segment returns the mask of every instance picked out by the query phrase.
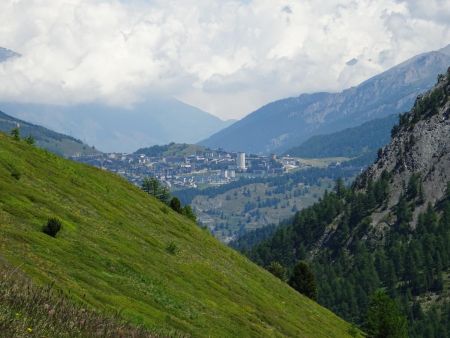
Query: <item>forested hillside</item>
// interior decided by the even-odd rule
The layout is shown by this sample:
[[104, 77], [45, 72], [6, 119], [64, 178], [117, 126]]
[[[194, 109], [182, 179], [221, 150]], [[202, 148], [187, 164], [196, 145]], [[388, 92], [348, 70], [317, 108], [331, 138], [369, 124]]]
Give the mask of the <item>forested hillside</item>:
[[309, 139], [297, 147], [292, 148], [285, 153], [291, 156], [306, 158], [346, 157], [354, 158], [363, 156], [367, 154], [374, 154], [375, 158], [378, 149], [386, 145], [390, 140], [390, 133], [392, 128], [398, 121], [398, 116], [394, 114], [384, 118], [372, 120], [357, 127], [345, 129], [336, 133], [314, 136]]
[[333, 185], [333, 180], [339, 177], [350, 180], [354, 178], [360, 171], [360, 167], [344, 164], [340, 166], [331, 166], [324, 168], [307, 168], [279, 176], [248, 178], [243, 178], [225, 185], [203, 189], [187, 189], [173, 192], [185, 204], [190, 204], [195, 210], [201, 223], [208, 228], [216, 237], [225, 242], [235, 240], [250, 231], [264, 227], [271, 224], [277, 224], [284, 219], [289, 218], [297, 211], [309, 206], [318, 200], [323, 193]]
[[450, 330], [450, 116], [450, 69], [445, 76], [439, 76], [437, 85], [429, 92], [418, 97], [411, 112], [401, 116], [399, 124], [392, 129], [392, 142], [380, 151], [378, 160], [359, 177], [351, 188], [346, 188], [341, 180], [337, 181], [334, 191], [326, 194], [319, 203], [297, 214], [291, 224], [283, 226], [268, 239], [255, 246], [248, 254], [254, 260], [267, 268], [277, 262], [291, 271], [298, 260], [308, 260], [314, 269], [318, 286], [318, 299], [320, 303], [333, 310], [348, 320], [364, 325], [370, 296], [378, 289], [383, 288], [394, 299], [408, 319], [409, 336], [414, 337], [448, 337]]

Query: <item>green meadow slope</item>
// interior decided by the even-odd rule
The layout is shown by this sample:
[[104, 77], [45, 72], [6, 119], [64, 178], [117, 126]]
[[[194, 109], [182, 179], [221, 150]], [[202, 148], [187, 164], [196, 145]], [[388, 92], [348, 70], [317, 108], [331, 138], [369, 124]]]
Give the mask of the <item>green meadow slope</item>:
[[[134, 324], [141, 324], [152, 330], [170, 333], [176, 332], [197, 337], [255, 337], [274, 336], [313, 337], [343, 337], [348, 335], [350, 325], [329, 311], [299, 294], [282, 282], [237, 253], [223, 245], [206, 232], [116, 175], [85, 165], [69, 161], [0, 133], [0, 257], [21, 270], [37, 284], [53, 284], [75, 302], [87, 303], [90, 309], [107, 313], [120, 312], [122, 317]], [[49, 217], [57, 217], [63, 221], [63, 228], [56, 238], [45, 235], [41, 230]], [[171, 243], [176, 250], [167, 250]]]

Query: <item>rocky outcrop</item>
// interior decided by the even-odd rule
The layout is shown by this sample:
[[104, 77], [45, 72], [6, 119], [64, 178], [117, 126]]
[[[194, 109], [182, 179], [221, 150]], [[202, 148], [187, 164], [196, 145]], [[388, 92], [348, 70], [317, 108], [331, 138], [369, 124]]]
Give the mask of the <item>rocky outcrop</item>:
[[422, 200], [415, 210], [416, 215], [425, 208], [428, 203], [434, 204], [443, 198], [447, 188], [447, 184], [450, 180], [450, 67], [447, 74], [439, 77], [439, 81], [434, 88], [425, 94], [418, 97], [411, 112], [401, 116], [399, 125], [393, 128], [393, 137], [391, 143], [379, 150], [379, 159], [363, 173], [355, 182], [356, 187], [362, 189], [366, 187], [369, 180], [375, 181], [382, 175], [383, 171], [389, 172], [391, 177], [389, 199], [385, 211], [379, 211], [373, 215], [374, 220], [385, 218], [392, 207], [396, 205], [401, 195], [405, 193], [409, 181], [413, 175], [418, 176], [422, 191]]

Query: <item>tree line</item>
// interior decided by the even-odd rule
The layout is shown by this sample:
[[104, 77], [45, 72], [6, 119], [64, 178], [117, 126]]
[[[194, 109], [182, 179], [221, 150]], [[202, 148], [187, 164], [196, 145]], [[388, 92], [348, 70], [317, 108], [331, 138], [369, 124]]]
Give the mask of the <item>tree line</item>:
[[[450, 182], [448, 185], [446, 198], [435, 206], [428, 205], [425, 211], [420, 214], [415, 228], [411, 227], [411, 217], [415, 208], [423, 202], [421, 178], [417, 175], [412, 175], [403, 193], [393, 211], [396, 220], [387, 231], [384, 241], [373, 240], [367, 237], [368, 229], [371, 223], [370, 214], [377, 208], [384, 209], [389, 191], [390, 175], [385, 171], [377, 182], [368, 182], [367, 189], [363, 192], [345, 187], [342, 180], [338, 180], [333, 192], [326, 193], [318, 203], [296, 214], [292, 222], [286, 226], [282, 226], [269, 238], [258, 244], [246, 253], [250, 258], [277, 275], [283, 274], [293, 276], [299, 261], [307, 261], [314, 273], [317, 283], [317, 299], [319, 303], [329, 308], [347, 320], [367, 327], [368, 315], [372, 298], [381, 290], [393, 301], [400, 314], [407, 319], [409, 337], [448, 337], [450, 332], [450, 305], [444, 294], [445, 273], [450, 270]], [[320, 243], [332, 222], [337, 222], [334, 229], [318, 252], [316, 245]], [[435, 297], [435, 301], [425, 308], [422, 301], [426, 295]]]
[[145, 177], [141, 185], [142, 190], [148, 194], [156, 198], [170, 207], [170, 208], [178, 213], [183, 215], [195, 222], [197, 221], [196, 216], [191, 206], [187, 204], [183, 206], [180, 200], [176, 196], [172, 196], [168, 188], [161, 183], [157, 178], [153, 177]]

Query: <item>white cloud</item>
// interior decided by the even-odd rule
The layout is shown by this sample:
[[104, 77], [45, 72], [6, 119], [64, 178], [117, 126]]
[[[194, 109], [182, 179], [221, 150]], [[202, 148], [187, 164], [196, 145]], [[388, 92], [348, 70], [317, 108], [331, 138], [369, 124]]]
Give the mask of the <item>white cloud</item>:
[[[118, 105], [129, 105], [151, 95], [174, 96], [222, 117], [238, 117], [271, 100], [301, 93], [319, 90], [339, 90], [357, 83], [418, 53], [439, 48], [450, 42], [450, 2], [442, 0], [419, 1], [379, 0], [330, 0], [326, 1], [262, 0], [245, 1], [229, 0], [122, 0], [2, 0], [0, 4], [0, 45], [21, 53], [23, 57], [0, 65], [0, 99], [53, 103], [65, 103], [97, 101]], [[359, 61], [353, 67], [345, 64], [352, 59]]]

